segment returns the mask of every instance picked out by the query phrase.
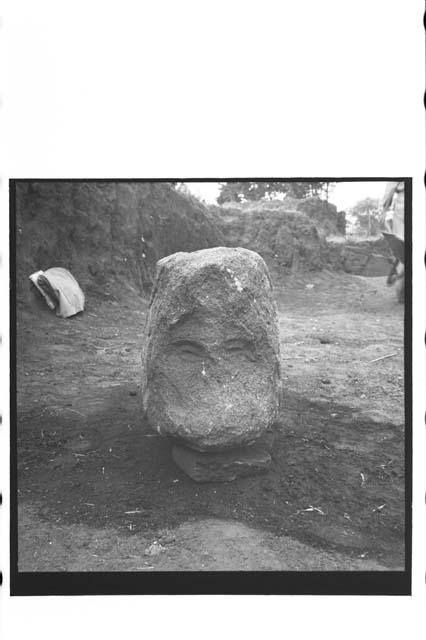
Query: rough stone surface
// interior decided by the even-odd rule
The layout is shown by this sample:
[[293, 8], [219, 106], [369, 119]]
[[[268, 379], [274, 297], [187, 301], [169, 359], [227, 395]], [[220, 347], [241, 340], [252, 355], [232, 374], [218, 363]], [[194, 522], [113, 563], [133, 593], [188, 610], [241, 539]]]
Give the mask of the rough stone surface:
[[369, 258], [368, 262], [364, 270], [363, 275], [369, 277], [374, 277], [387, 276], [389, 273], [391, 267], [389, 258], [385, 256], [372, 253]]
[[367, 252], [363, 246], [358, 247], [356, 246], [351, 246], [347, 245], [345, 249], [344, 260], [344, 270], [347, 272], [356, 274], [360, 276], [367, 265], [369, 259], [369, 252]]
[[186, 447], [176, 446], [172, 447], [172, 456], [176, 464], [188, 475], [194, 480], [198, 482], [221, 481], [232, 481], [239, 477], [266, 472], [271, 465], [271, 457], [267, 450], [260, 445], [255, 444], [250, 446], [218, 452], [203, 452], [195, 451]]
[[263, 259], [255, 252], [240, 248], [219, 247], [190, 253], [177, 253], [159, 261], [146, 325], [142, 361], [142, 384], [143, 404], [150, 426], [162, 435], [167, 435], [198, 451], [219, 450], [245, 445], [261, 436], [275, 421], [279, 403], [280, 371], [279, 344], [276, 310], [269, 275]]
[[352, 273], [358, 275], [362, 275], [371, 277], [384, 276], [388, 274], [390, 267], [390, 262], [388, 256], [373, 253], [367, 247], [363, 246], [358, 247], [348, 246], [345, 251], [344, 268], [346, 272]]
[[382, 236], [370, 239], [356, 240], [328, 238], [323, 249], [322, 255], [326, 263], [336, 270], [342, 269], [348, 273], [370, 277], [374, 277], [385, 276], [389, 273], [392, 256], [388, 244]]

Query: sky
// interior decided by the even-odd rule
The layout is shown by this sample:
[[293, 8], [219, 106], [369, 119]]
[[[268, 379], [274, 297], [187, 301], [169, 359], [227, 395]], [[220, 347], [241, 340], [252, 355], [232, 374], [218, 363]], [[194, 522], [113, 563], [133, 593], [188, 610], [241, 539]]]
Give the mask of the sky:
[[[330, 195], [329, 201], [337, 206], [338, 210], [347, 210], [354, 206], [358, 201], [367, 197], [378, 198], [382, 199], [385, 188], [385, 182], [343, 182], [336, 185]], [[198, 197], [208, 203], [216, 203], [216, 199], [219, 193], [219, 183], [214, 183], [201, 182], [197, 183], [186, 183], [191, 192]]]

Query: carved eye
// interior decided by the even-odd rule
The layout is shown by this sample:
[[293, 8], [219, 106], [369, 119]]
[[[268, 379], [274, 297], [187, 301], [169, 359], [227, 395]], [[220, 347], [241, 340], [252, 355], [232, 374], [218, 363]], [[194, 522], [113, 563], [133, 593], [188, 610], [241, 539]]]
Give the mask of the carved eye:
[[173, 343], [173, 351], [184, 359], [192, 361], [198, 360], [200, 358], [205, 358], [205, 352], [203, 347], [199, 344], [195, 342], [187, 340], [180, 340]]
[[255, 351], [253, 342], [249, 340], [241, 339], [230, 339], [225, 342], [225, 347], [226, 351], [230, 353], [241, 354], [246, 356], [253, 361], [255, 358]]

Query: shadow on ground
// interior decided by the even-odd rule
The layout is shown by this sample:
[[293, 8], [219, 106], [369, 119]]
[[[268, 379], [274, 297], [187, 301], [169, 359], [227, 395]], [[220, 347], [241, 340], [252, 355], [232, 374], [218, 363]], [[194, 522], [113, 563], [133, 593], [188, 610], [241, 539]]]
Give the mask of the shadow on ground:
[[[266, 475], [239, 479], [231, 483], [196, 484], [172, 463], [169, 442], [150, 431], [143, 421], [139, 395], [140, 351], [147, 302], [138, 298], [119, 301], [90, 298], [86, 313], [67, 322], [22, 304], [18, 305], [17, 324], [18, 456], [19, 548], [21, 570], [59, 569], [64, 566], [52, 538], [65, 535], [69, 567], [88, 567], [87, 550], [90, 546], [92, 559], [108, 562], [108, 540], [120, 538], [124, 555], [117, 554], [115, 569], [135, 569], [141, 562], [128, 563], [129, 545], [138, 548], [177, 527], [176, 542], [181, 550], [172, 568], [212, 566], [202, 557], [205, 531], [187, 554], [186, 523], [225, 522], [258, 531], [259, 549], [265, 542], [265, 536], [274, 536], [272, 546], [279, 550], [278, 538], [289, 540], [329, 555], [319, 566], [343, 568], [341, 554], [345, 554], [346, 566], [356, 559], [364, 559], [388, 569], [404, 567], [404, 464], [402, 314], [392, 294], [378, 278], [368, 280], [337, 274], [309, 274], [283, 283], [278, 299], [283, 366], [283, 401], [272, 454], [273, 466]], [[284, 564], [309, 569], [306, 548]], [[241, 567], [260, 568], [265, 565], [246, 562], [241, 546]], [[85, 541], [92, 531], [94, 541], [80, 545], [80, 532]], [[253, 546], [251, 553], [252, 560], [258, 557]], [[394, 354], [381, 361], [381, 355]]]
[[[89, 420], [65, 410], [61, 415], [45, 416], [42, 429], [34, 429], [34, 419], [29, 425], [22, 424], [22, 434], [19, 440], [19, 496], [26, 501], [37, 501], [39, 517], [56, 524], [84, 524], [94, 528], [113, 527], [125, 535], [146, 534], [155, 529], [176, 527], [188, 520], [199, 518], [233, 519], [276, 534], [290, 536], [304, 543], [356, 555], [364, 554], [393, 566], [403, 564], [402, 545], [404, 530], [402, 483], [404, 479], [401, 431], [396, 425], [361, 421], [354, 418], [352, 410], [342, 405], [313, 403], [294, 393], [285, 395], [285, 418], [277, 425], [270, 472], [265, 475], [238, 479], [231, 483], [197, 484], [181, 472], [172, 461], [169, 442], [152, 432], [141, 420], [140, 399], [125, 385], [104, 391], [103, 410], [91, 414]], [[395, 458], [395, 447], [400, 450]]]

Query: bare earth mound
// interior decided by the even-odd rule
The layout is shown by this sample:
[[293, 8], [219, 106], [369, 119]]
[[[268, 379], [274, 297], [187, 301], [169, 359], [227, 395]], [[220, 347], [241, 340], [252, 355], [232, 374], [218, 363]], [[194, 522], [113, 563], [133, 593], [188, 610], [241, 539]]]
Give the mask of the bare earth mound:
[[141, 292], [150, 291], [157, 261], [164, 256], [180, 251], [191, 251], [224, 244], [221, 233], [207, 209], [198, 201], [183, 196], [166, 183], [92, 182], [24, 182], [16, 184], [17, 295], [28, 300], [28, 276], [36, 270], [59, 266], [69, 269], [86, 293], [97, 295], [114, 294], [117, 298], [127, 291]]
[[271, 271], [283, 269], [302, 270], [317, 270], [322, 268], [321, 253], [321, 239], [317, 228], [313, 221], [302, 212], [290, 209], [286, 203], [265, 204], [256, 206], [254, 203], [246, 208], [231, 207], [215, 208], [216, 214], [221, 223], [224, 236], [229, 246], [240, 246], [257, 252], [263, 257]]

